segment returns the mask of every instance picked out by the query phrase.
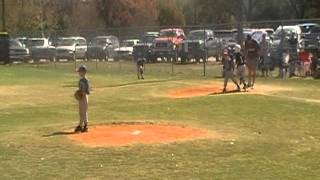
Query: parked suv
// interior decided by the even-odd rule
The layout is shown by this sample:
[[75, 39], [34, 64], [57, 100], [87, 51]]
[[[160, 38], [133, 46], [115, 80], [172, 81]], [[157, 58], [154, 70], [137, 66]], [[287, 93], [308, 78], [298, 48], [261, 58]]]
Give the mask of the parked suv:
[[26, 62], [30, 60], [30, 54], [29, 49], [23, 46], [22, 43], [14, 39], [10, 39], [10, 50], [9, 52], [10, 56], [10, 60], [13, 61], [21, 61]]
[[184, 62], [188, 59], [189, 60], [193, 58], [198, 62], [202, 59], [204, 60], [206, 57], [215, 57], [218, 61], [222, 50], [222, 45], [218, 39], [214, 37], [214, 32], [211, 30], [194, 30], [189, 32], [188, 39], [183, 41], [180, 52], [181, 56], [181, 60]]
[[237, 30], [235, 29], [231, 29], [233, 30], [215, 30], [214, 33], [216, 38], [220, 39], [221, 42], [225, 48], [229, 47], [230, 46], [234, 46], [237, 42], [236, 43], [236, 38]]
[[319, 25], [312, 27], [309, 32], [302, 35], [303, 43], [303, 45], [304, 49], [309, 50], [316, 50], [314, 49], [320, 50], [320, 25]]
[[94, 38], [91, 43], [88, 47], [87, 54], [87, 58], [90, 59], [108, 60], [108, 58], [114, 58], [116, 55], [115, 49], [119, 48], [120, 44], [118, 38], [114, 36], [98, 36]]
[[56, 45], [56, 59], [57, 61], [61, 59], [74, 60], [79, 58], [80, 59], [86, 59], [87, 46], [87, 42], [85, 38], [81, 37], [62, 37], [64, 38], [59, 38]]
[[158, 32], [145, 32], [141, 38], [140, 42], [134, 46], [133, 52], [134, 60], [137, 60], [138, 58], [142, 58], [146, 60], [148, 62], [155, 62], [156, 60], [154, 56], [152, 54], [152, 44], [155, 38], [156, 38], [160, 35], [159, 34]]
[[160, 58], [165, 59], [163, 58], [167, 58], [167, 60], [171, 59], [176, 59], [177, 55], [179, 56], [179, 52], [178, 51], [179, 47], [186, 38], [184, 31], [182, 29], [174, 28], [172, 29], [164, 29], [160, 31], [160, 35], [157, 39], [156, 37], [153, 42], [152, 53], [155, 58], [155, 59]]
[[39, 59], [44, 59], [53, 61], [55, 56], [55, 52], [56, 50], [54, 46], [52, 46], [52, 45], [48, 38], [31, 38], [27, 40], [26, 45], [29, 49], [31, 54], [31, 58], [36, 61], [41, 60]]
[[122, 41], [122, 42], [120, 46], [120, 47], [115, 49], [116, 55], [114, 59], [117, 60], [123, 59], [125, 60], [129, 60], [133, 58], [133, 50], [135, 45], [139, 43], [140, 40], [138, 39], [130, 39], [126, 40]]

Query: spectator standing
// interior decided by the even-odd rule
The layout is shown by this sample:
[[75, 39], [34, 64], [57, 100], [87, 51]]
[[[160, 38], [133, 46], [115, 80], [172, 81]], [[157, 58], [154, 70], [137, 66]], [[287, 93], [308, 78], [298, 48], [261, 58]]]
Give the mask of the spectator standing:
[[295, 33], [293, 32], [292, 31], [290, 38], [288, 39], [289, 47], [290, 60], [288, 61], [290, 62], [289, 67], [289, 77], [291, 77], [295, 76], [296, 66], [298, 58], [298, 41]]
[[260, 48], [258, 43], [253, 39], [252, 39], [251, 35], [248, 35], [246, 40], [245, 43], [245, 54], [246, 64], [248, 68], [248, 80], [249, 78], [248, 87], [249, 87], [253, 88], [255, 84], [257, 67], [258, 63], [259, 56], [259, 52]]
[[269, 72], [271, 68], [271, 60], [268, 55], [270, 51], [269, 43], [267, 42], [266, 38], [266, 34], [263, 34], [262, 37], [262, 39], [259, 45], [260, 47], [260, 55], [261, 69], [263, 77], [267, 77], [269, 76]]

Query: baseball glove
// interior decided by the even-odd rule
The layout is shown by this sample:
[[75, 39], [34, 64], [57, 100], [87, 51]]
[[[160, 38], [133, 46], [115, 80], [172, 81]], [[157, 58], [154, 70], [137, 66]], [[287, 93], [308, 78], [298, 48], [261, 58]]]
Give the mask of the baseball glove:
[[82, 98], [82, 94], [80, 90], [77, 90], [74, 94], [74, 96], [76, 100], [80, 100]]

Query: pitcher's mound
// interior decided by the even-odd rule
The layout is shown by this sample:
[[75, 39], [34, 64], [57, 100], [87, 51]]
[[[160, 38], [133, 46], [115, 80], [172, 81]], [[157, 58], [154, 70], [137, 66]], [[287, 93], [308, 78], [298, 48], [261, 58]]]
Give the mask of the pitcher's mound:
[[172, 142], [189, 140], [209, 138], [209, 134], [207, 131], [199, 129], [194, 128], [190, 128], [179, 126], [166, 125], [158, 124], [120, 124], [116, 125], [104, 125], [92, 127], [91, 126], [88, 133], [76, 134], [70, 135], [69, 138], [84, 145], [91, 147], [96, 147], [123, 146], [135, 144], [151, 144], [168, 143]]
[[[202, 96], [212, 95], [223, 94], [223, 88], [219, 87], [209, 86], [200, 86], [198, 87], [192, 87], [177, 89], [169, 91], [168, 96], [171, 98], [177, 99], [180, 98], [186, 98]], [[232, 93], [237, 92], [236, 88], [231, 88], [225, 93]]]

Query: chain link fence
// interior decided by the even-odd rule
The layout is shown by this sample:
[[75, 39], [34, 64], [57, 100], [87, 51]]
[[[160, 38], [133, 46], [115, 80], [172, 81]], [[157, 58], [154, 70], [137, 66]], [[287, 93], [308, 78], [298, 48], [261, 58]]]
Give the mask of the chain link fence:
[[[134, 67], [135, 61], [140, 58], [145, 59], [147, 63], [153, 64], [152, 67], [156, 68], [157, 64], [161, 64], [161, 68], [167, 68], [170, 73], [188, 73], [184, 71], [196, 70], [200, 75], [207, 76], [218, 76], [217, 69], [221, 68], [221, 63], [223, 50], [227, 49], [231, 52], [236, 44], [240, 44], [244, 49], [246, 37], [250, 35], [260, 44], [265, 36], [266, 42], [262, 49], [261, 60], [259, 63], [259, 69], [263, 71], [267, 63], [269, 63], [267, 68], [272, 71], [276, 69], [282, 69], [286, 63], [292, 64], [290, 72], [291, 76], [295, 73], [303, 75], [309, 75], [317, 69], [312, 59], [317, 59], [320, 46], [320, 19], [309, 19], [307, 20], [288, 20], [243, 22], [211, 25], [193, 26], [178, 26], [166, 27], [162, 26], [138, 27], [109, 28], [101, 29], [82, 29], [72, 32], [63, 30], [31, 32], [20, 32], [16, 34], [10, 34], [11, 38], [23, 44], [19, 51], [23, 52], [23, 48], [28, 49], [29, 57], [20, 57], [25, 62], [30, 62], [37, 63], [46, 61], [53, 63], [55, 68], [62, 63], [73, 63], [76, 65], [82, 61], [87, 62], [94, 62], [96, 69], [102, 69], [107, 67], [106, 64], [116, 63], [115, 67], [121, 67], [121, 64], [130, 64]], [[12, 50], [10, 55], [13, 60], [19, 60], [19, 55], [11, 55], [16, 51]], [[286, 54], [290, 55], [289, 62], [283, 62]]]

